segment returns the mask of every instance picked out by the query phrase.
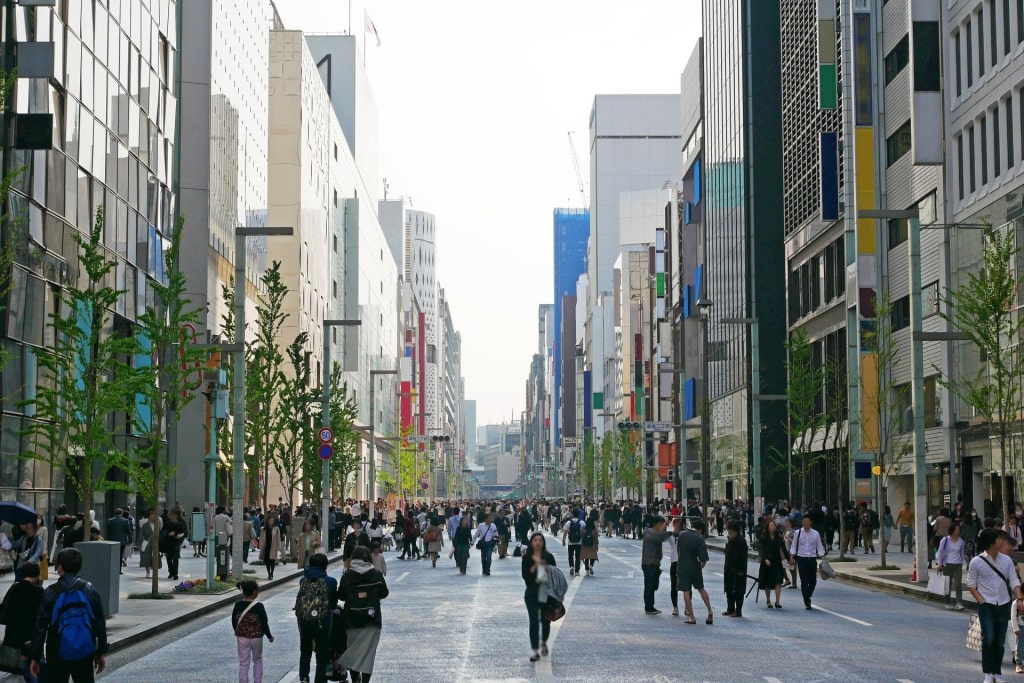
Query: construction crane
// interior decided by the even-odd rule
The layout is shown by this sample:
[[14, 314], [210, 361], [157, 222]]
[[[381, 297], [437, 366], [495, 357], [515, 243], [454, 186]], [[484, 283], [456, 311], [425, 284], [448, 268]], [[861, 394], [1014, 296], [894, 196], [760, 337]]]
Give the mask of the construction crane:
[[583, 207], [585, 209], [589, 207], [589, 200], [588, 200], [580, 165], [578, 158], [575, 144], [573, 131], [569, 131], [568, 136], [572, 158], [576, 174]]

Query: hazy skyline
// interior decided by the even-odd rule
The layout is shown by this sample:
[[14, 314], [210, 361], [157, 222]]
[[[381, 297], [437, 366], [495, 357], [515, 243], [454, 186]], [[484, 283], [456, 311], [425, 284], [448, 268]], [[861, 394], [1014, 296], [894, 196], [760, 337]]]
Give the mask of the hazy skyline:
[[[435, 214], [438, 232], [437, 278], [450, 302], [455, 326], [461, 332], [466, 398], [477, 400], [478, 425], [518, 417], [524, 406], [529, 363], [538, 346], [537, 306], [552, 302], [552, 209], [582, 205], [566, 133], [573, 130], [585, 182], [589, 181], [589, 116], [594, 94], [679, 92], [680, 74], [701, 32], [698, 0], [352, 0], [352, 32], [362, 41], [365, 8], [379, 31], [381, 48], [371, 39], [366, 49], [367, 68], [379, 113], [379, 170], [389, 185], [388, 197], [411, 196], [415, 208]], [[279, 0], [277, 7], [288, 29], [342, 34], [348, 30], [349, 4], [344, 0]]]

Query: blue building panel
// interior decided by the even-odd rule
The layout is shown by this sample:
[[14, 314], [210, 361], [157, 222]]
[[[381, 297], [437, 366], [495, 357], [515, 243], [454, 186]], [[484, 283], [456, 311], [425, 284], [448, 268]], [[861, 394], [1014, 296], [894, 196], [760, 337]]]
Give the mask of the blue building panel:
[[685, 380], [684, 389], [684, 410], [685, 420], [690, 420], [696, 418], [696, 379], [690, 378]]
[[561, 366], [562, 326], [562, 297], [576, 295], [576, 284], [579, 276], [586, 272], [586, 258], [590, 229], [590, 215], [587, 209], [563, 209], [554, 209], [553, 215], [554, 277], [553, 307], [554, 319], [554, 348], [553, 352], [554, 374], [553, 396], [555, 416], [553, 431], [555, 443], [560, 443], [560, 419], [562, 376]]

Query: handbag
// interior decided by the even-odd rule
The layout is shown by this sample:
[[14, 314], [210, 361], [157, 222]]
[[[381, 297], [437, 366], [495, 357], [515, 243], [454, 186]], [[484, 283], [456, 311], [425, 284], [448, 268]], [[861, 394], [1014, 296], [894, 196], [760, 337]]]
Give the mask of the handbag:
[[928, 585], [927, 587], [928, 593], [944, 597], [949, 594], [950, 578], [937, 571], [932, 571], [929, 575]]
[[20, 648], [8, 645], [0, 645], [0, 671], [16, 674], [21, 674], [25, 669], [25, 664], [21, 654]]
[[980, 652], [981, 650], [982, 640], [982, 636], [979, 617], [973, 613], [970, 618], [970, 623], [965, 643], [965, 648]]
[[827, 580], [831, 578], [835, 578], [837, 574], [828, 561], [823, 559], [819, 564], [819, 571], [821, 575], [823, 580]]
[[40, 576], [41, 580], [48, 580], [49, 576], [48, 568], [49, 566], [48, 560], [48, 556], [44, 554], [40, 560]]
[[565, 616], [566, 611], [563, 603], [551, 597], [549, 597], [543, 609], [543, 619], [547, 622], [556, 622]]
[[0, 550], [0, 572], [4, 572], [12, 570], [14, 566], [14, 560], [10, 551]]

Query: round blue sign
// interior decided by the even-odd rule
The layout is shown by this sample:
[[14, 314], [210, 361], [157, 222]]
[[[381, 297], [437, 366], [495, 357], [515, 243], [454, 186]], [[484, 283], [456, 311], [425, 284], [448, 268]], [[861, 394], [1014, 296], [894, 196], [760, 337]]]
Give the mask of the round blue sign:
[[326, 443], [320, 445], [318, 449], [318, 454], [321, 459], [325, 460], [329, 460], [333, 455], [333, 449], [332, 444]]

